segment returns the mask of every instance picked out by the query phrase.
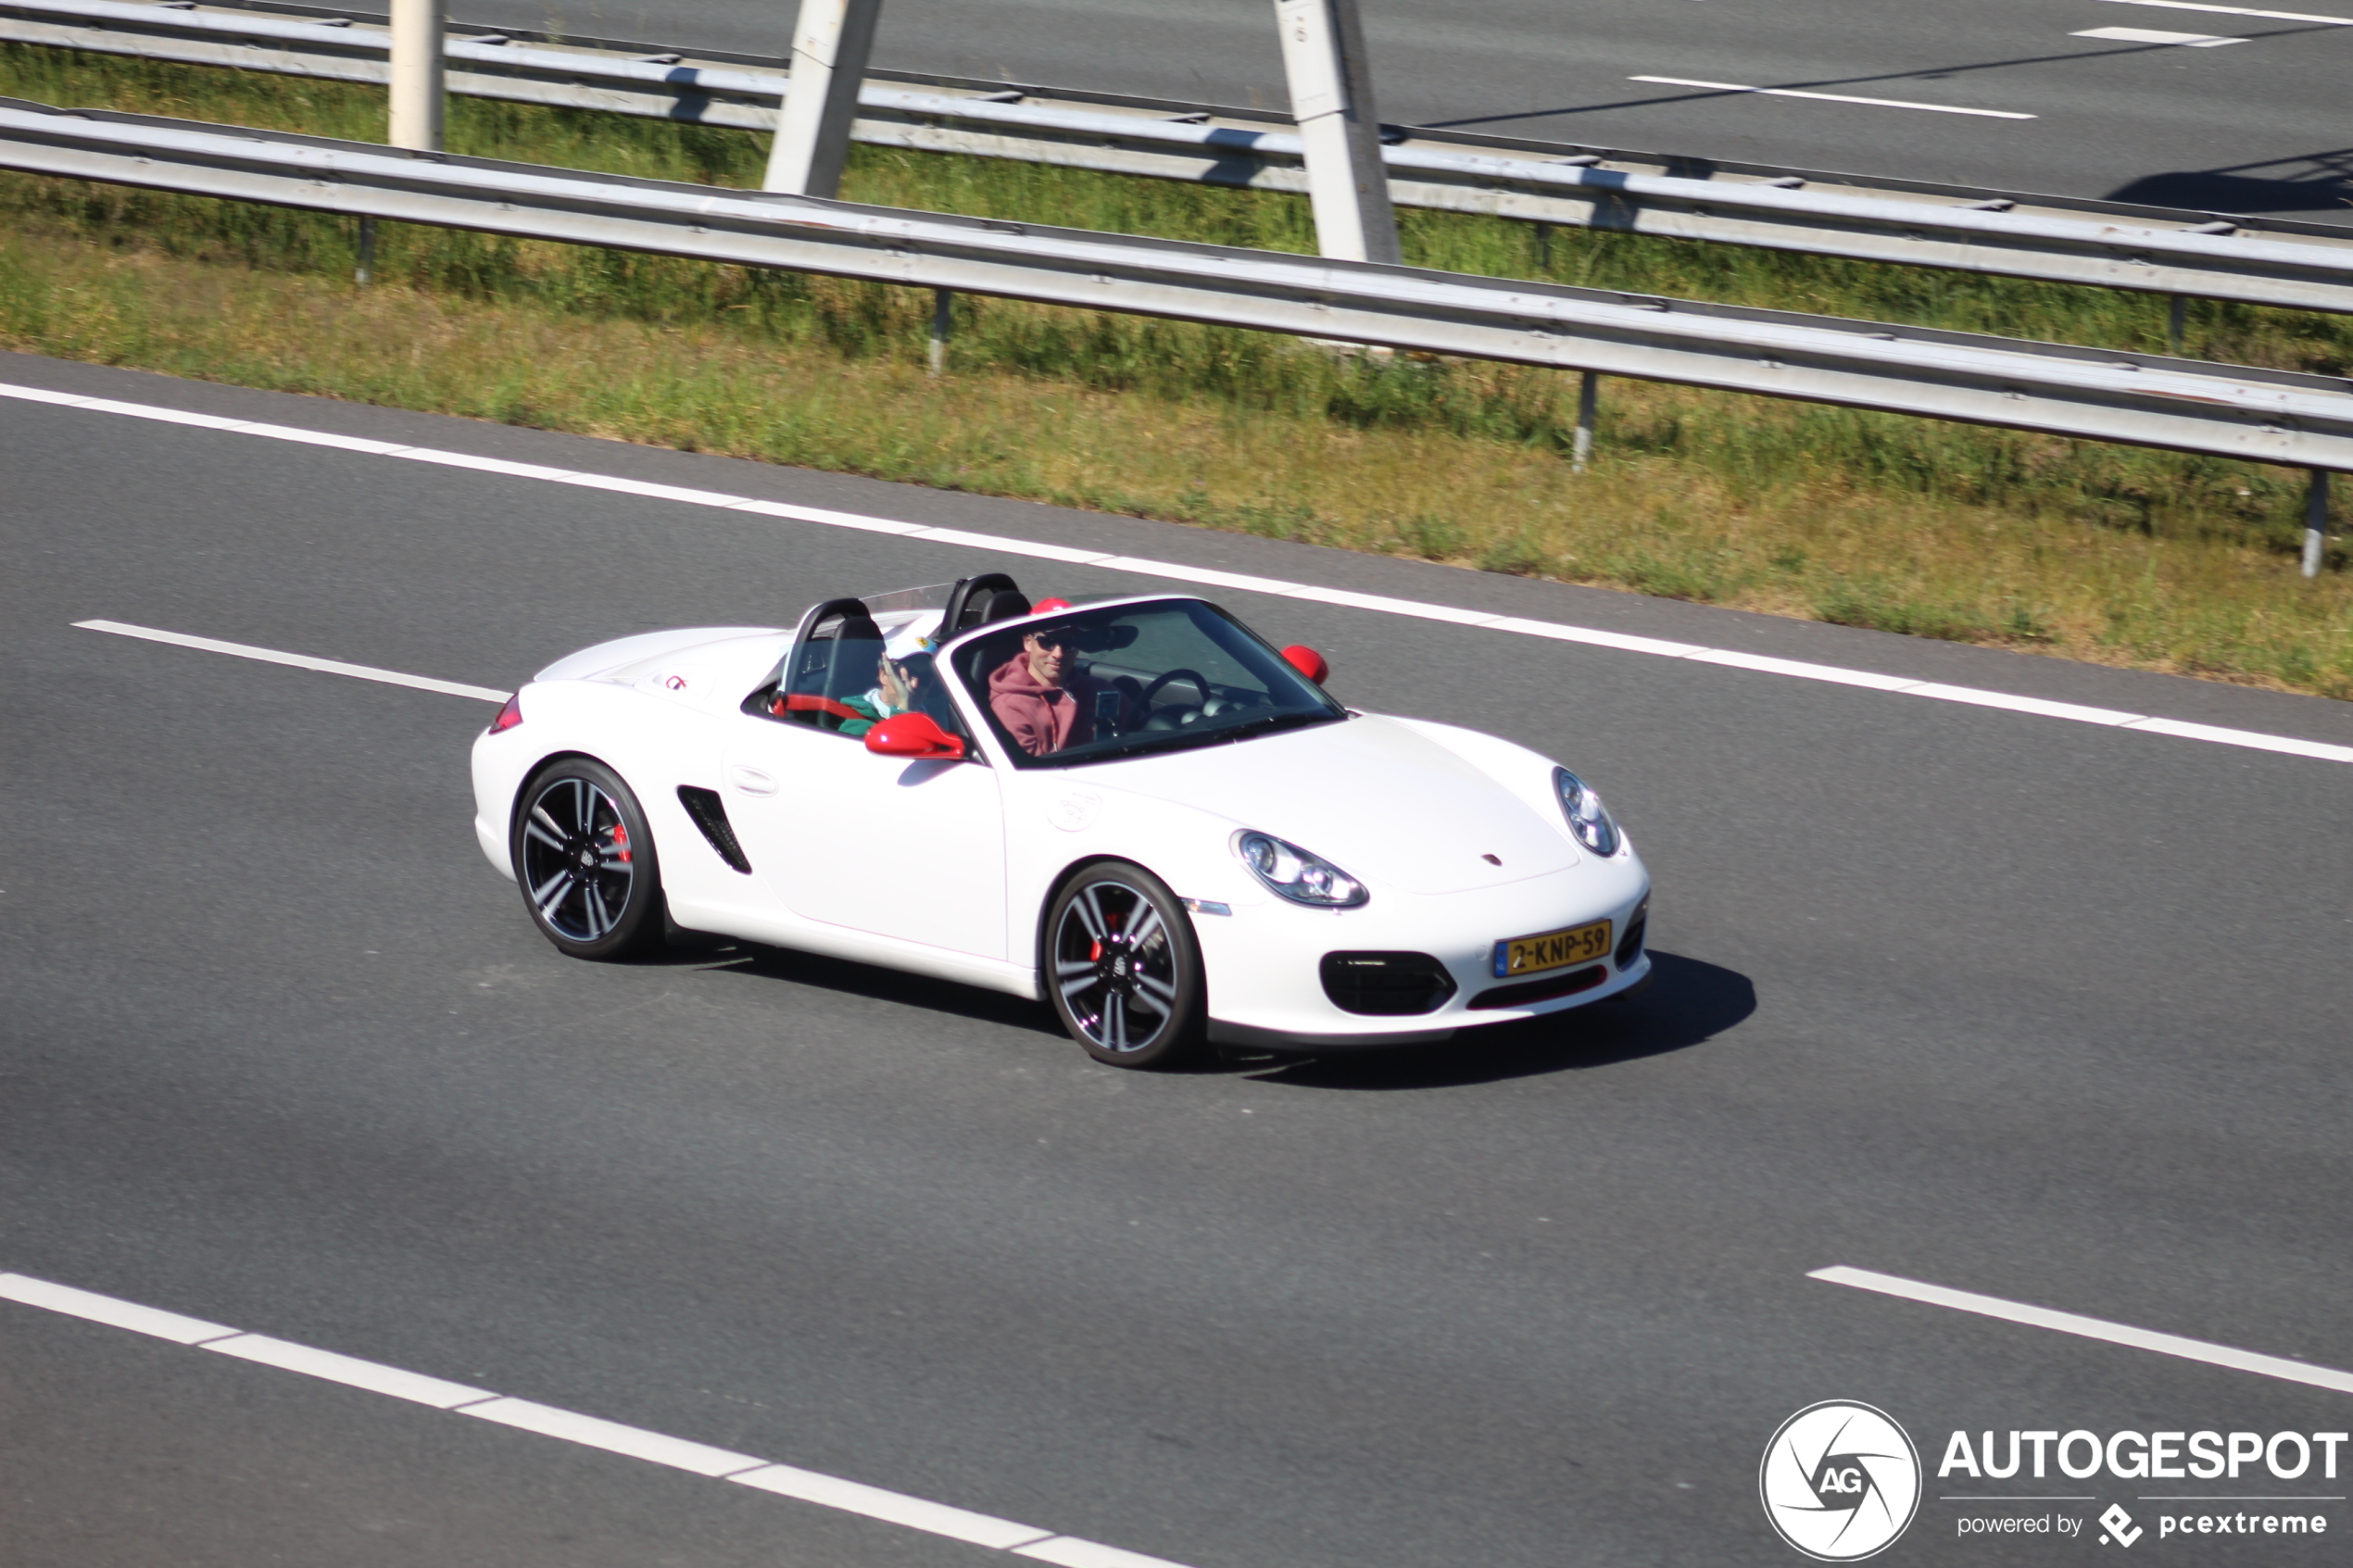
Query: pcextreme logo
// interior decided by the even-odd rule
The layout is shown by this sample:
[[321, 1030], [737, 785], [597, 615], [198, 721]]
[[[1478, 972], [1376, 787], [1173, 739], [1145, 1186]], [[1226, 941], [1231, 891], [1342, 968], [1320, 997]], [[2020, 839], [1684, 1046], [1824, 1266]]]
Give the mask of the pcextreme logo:
[[1810, 1405], [1784, 1421], [1767, 1446], [1759, 1471], [1760, 1496], [1769, 1522], [1790, 1547], [1817, 1561], [1844, 1562], [1869, 1558], [1894, 1543], [1912, 1522], [1920, 1501], [1922, 1467], [1917, 1449], [1901, 1426], [1877, 1408], [1851, 1401], [1831, 1400]]

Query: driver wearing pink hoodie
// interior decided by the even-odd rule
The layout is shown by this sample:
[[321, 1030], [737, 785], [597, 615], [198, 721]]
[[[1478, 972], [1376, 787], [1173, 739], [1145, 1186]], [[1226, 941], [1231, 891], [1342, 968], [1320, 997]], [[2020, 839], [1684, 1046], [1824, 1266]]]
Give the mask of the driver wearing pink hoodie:
[[1020, 651], [988, 675], [989, 708], [1018, 746], [1031, 756], [1043, 756], [1095, 738], [1095, 709], [1099, 694], [1116, 692], [1111, 685], [1077, 670], [1071, 657], [1071, 628], [1050, 626], [1025, 633]]

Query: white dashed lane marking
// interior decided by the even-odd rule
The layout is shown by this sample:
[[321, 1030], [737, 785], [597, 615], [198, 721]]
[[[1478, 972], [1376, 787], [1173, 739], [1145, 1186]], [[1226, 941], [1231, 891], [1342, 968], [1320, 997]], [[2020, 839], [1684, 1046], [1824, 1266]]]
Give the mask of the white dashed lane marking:
[[2076, 31], [2069, 34], [2075, 37], [2150, 44], [2208, 48], [2248, 42], [2246, 38], [2166, 31], [2128, 27], [2107, 27]]
[[1850, 1267], [1835, 1266], [1811, 1272], [1807, 1277], [1954, 1310], [2353, 1395], [2353, 1374], [2225, 1346]]
[[75, 627], [247, 659], [453, 696], [503, 703], [510, 693], [386, 670], [103, 620], [93, 620], [74, 622]]
[[1872, 97], [1652, 75], [1635, 75], [1627, 80], [1641, 82], [1859, 106], [1887, 107], [2025, 121], [2038, 118], [2036, 114]]
[[1181, 1564], [893, 1491], [422, 1374], [16, 1273], [0, 1273], [0, 1299], [193, 1347], [713, 1479], [723, 1479], [837, 1511], [1068, 1568], [1184, 1568]]
[[[1224, 588], [1770, 674], [2341, 763], [2353, 763], [2353, 747], [1802, 661], [1100, 551], [469, 455], [1, 383], [0, 396], [479, 471], [507, 477], [614, 492], [658, 500], [1055, 561], [1207, 587]], [[87, 629], [490, 701], [504, 701], [508, 692], [108, 621], [93, 620], [74, 623]]]

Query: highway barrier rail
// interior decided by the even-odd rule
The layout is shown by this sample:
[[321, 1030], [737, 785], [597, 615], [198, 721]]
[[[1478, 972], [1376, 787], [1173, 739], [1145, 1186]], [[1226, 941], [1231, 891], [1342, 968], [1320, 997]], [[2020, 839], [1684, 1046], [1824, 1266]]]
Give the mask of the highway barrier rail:
[[[1383, 149], [1395, 203], [1566, 225], [2324, 311], [2353, 312], [2353, 233], [2323, 225], [1819, 173], [1410, 130]], [[1245, 110], [997, 83], [875, 75], [862, 88], [853, 138], [869, 143], [1228, 185], [1304, 192], [1300, 140], [1283, 118]], [[776, 61], [459, 30], [447, 41], [448, 89], [455, 93], [761, 130], [773, 129], [789, 79]], [[389, 36], [382, 22], [285, 5], [269, 12], [196, 6], [190, 0], [0, 0], [0, 39], [362, 82], [387, 81]]]
[[2353, 380], [1601, 291], [595, 174], [253, 130], [0, 99], [0, 168], [245, 201], [1152, 316], [1473, 358], [1547, 366], [2309, 468], [2353, 471]]

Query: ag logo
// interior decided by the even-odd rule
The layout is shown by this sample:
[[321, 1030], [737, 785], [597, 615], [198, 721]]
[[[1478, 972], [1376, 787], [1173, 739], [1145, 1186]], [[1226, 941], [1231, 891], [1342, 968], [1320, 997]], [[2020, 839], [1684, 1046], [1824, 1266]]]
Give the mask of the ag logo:
[[1760, 1468], [1760, 1495], [1768, 1518], [1784, 1541], [1808, 1557], [1826, 1562], [1850, 1562], [1870, 1557], [1894, 1542], [1911, 1523], [1920, 1499], [1921, 1464], [1909, 1437], [1891, 1417], [1872, 1407], [1848, 1401], [1826, 1401], [1806, 1408], [1785, 1421], [1768, 1443]]

